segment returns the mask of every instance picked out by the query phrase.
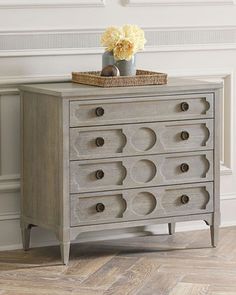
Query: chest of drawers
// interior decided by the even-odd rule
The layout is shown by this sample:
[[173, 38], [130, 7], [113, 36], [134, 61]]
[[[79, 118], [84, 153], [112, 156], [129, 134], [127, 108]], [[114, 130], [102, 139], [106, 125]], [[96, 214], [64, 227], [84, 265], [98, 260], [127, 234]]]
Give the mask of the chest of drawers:
[[68, 83], [42, 84], [21, 86], [21, 112], [22, 116], [21, 129], [22, 147], [21, 220], [22, 238], [24, 249], [29, 248], [31, 226], [38, 226], [53, 230], [59, 239], [61, 247], [62, 261], [66, 264], [69, 259], [70, 242], [83, 232], [123, 228], [168, 223], [170, 235], [174, 233], [176, 222], [199, 220], [203, 220], [210, 226], [212, 246], [216, 245], [220, 219], [219, 198], [219, 129], [219, 110], [222, 88], [222, 84], [170, 78], [169, 85], [105, 89]]

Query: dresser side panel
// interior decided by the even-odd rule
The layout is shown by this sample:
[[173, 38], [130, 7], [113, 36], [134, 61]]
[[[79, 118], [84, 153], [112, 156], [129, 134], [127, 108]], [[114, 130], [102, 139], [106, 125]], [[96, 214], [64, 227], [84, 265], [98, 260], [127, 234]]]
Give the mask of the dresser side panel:
[[62, 164], [61, 148], [62, 142], [62, 130], [61, 115], [62, 111], [61, 100], [57, 98], [39, 94], [35, 94], [24, 92], [22, 95], [22, 138], [23, 142], [22, 149], [22, 219], [31, 220], [33, 224], [43, 226], [49, 228], [57, 228], [61, 222], [60, 210], [62, 194], [61, 188], [62, 182], [61, 168]]

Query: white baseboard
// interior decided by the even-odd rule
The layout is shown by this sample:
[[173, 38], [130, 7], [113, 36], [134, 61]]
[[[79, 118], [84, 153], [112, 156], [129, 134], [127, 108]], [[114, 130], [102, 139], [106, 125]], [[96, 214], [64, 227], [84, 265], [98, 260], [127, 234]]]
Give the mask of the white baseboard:
[[[107, 234], [94, 237], [90, 234], [89, 236], [81, 237], [71, 243], [76, 244], [91, 242], [111, 240], [115, 240], [131, 238], [140, 237], [140, 236], [159, 235], [168, 234], [167, 229], [167, 225], [159, 225], [157, 230], [153, 226], [151, 230], [135, 232], [126, 232], [110, 235], [107, 239]], [[194, 223], [188, 223], [187, 225], [179, 224], [176, 225], [176, 232], [184, 232], [200, 230], [209, 230], [209, 226], [208, 226], [203, 222], [198, 222]], [[50, 241], [36, 242], [32, 242], [31, 245], [32, 248], [41, 247], [54, 246], [59, 244], [57, 240], [48, 240]], [[22, 243], [17, 243], [19, 244], [14, 244], [10, 245], [0, 246], [0, 251], [8, 251], [13, 250], [22, 249]], [[228, 227], [236, 226], [236, 220], [231, 222], [226, 222], [220, 225], [221, 228]]]

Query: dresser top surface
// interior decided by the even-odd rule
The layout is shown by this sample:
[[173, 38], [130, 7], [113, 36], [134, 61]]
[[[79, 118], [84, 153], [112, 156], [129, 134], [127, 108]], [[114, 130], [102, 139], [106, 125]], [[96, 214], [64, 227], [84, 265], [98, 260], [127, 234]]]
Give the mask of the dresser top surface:
[[184, 79], [180, 78], [168, 78], [168, 84], [164, 85], [134, 86], [136, 87], [123, 87], [105, 88], [93, 86], [79, 84], [70, 82], [58, 83], [30, 84], [20, 86], [19, 89], [23, 91], [38, 93], [61, 97], [77, 97], [86, 96], [123, 95], [133, 95], [137, 94], [150, 95], [159, 95], [171, 93], [199, 91], [209, 92], [223, 87], [223, 83], [209, 82], [197, 80]]

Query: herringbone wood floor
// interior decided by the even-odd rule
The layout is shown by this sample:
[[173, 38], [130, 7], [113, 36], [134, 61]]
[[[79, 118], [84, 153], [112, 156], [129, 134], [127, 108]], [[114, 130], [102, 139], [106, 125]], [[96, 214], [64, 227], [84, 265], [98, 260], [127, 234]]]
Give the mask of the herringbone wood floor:
[[179, 233], [172, 237], [167, 235], [142, 237], [129, 239], [72, 245], [70, 261], [68, 266], [60, 265], [60, 258], [59, 247], [48, 247], [33, 249], [26, 253], [21, 250], [0, 252], [0, 295], [66, 295], [70, 294], [89, 295], [108, 295], [112, 294], [119, 295], [133, 294], [144, 295], [236, 295], [236, 227], [221, 228], [219, 245], [216, 249], [210, 247], [209, 230]]

